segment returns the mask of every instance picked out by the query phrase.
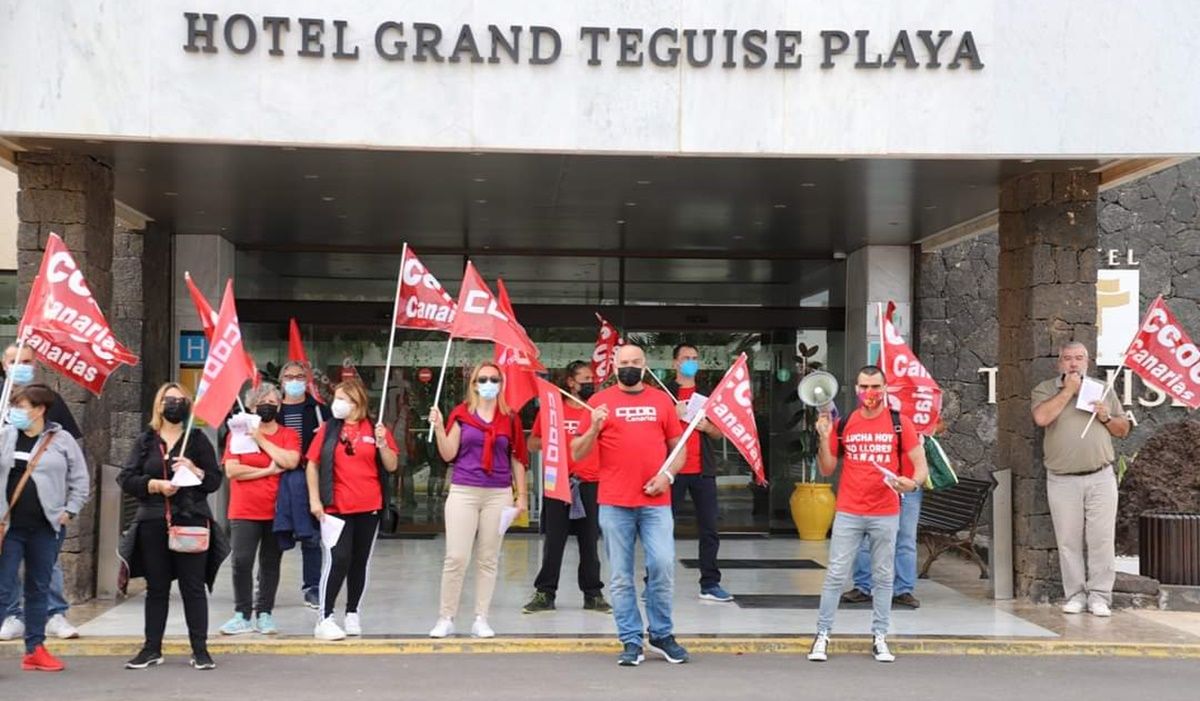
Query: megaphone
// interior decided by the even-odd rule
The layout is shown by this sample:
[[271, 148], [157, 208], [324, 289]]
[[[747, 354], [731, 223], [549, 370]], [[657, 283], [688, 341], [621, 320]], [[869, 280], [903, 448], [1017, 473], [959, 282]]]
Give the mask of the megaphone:
[[809, 406], [816, 407], [821, 413], [837, 414], [836, 407], [833, 403], [839, 389], [839, 384], [837, 380], [832, 374], [822, 371], [815, 371], [803, 377], [798, 387], [798, 396], [803, 403]]

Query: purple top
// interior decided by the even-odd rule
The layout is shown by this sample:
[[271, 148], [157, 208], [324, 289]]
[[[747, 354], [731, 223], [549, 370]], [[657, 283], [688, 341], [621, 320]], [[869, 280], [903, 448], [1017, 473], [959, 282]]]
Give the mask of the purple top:
[[[460, 422], [461, 436], [458, 454], [453, 462], [452, 484], [473, 487], [496, 488], [512, 488], [512, 475], [510, 459], [509, 440], [507, 436], [497, 435], [494, 441], [492, 471], [489, 475], [482, 467], [482, 455], [485, 433], [474, 427]], [[472, 415], [482, 423], [488, 423], [476, 414]]]

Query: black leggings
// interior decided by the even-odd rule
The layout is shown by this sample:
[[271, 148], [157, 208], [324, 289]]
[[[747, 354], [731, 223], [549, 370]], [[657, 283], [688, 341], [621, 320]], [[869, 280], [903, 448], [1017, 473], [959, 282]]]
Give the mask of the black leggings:
[[207, 553], [185, 554], [169, 551], [166, 520], [160, 519], [139, 522], [137, 536], [140, 555], [144, 567], [147, 586], [144, 611], [145, 621], [145, 649], [161, 653], [163, 636], [167, 622], [171, 581], [177, 578], [184, 607], [185, 617], [193, 653], [207, 652], [208, 602], [205, 587]]
[[348, 585], [346, 613], [356, 613], [367, 584], [367, 571], [371, 554], [377, 534], [380, 519], [378, 511], [336, 516], [346, 522], [336, 546], [324, 552], [321, 586], [322, 614], [324, 618], [333, 615], [336, 600], [344, 581]]

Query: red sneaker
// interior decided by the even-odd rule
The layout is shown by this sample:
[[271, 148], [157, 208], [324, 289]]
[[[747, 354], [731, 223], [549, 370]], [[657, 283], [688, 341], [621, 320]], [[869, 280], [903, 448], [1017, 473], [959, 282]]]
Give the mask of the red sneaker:
[[22, 664], [22, 669], [26, 671], [34, 671], [57, 672], [65, 670], [65, 665], [55, 657], [43, 646], [38, 645], [33, 652], [25, 655]]

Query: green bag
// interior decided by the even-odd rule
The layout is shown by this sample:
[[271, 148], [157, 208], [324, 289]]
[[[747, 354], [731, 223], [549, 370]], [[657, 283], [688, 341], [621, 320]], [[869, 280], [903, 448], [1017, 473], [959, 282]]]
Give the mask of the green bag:
[[928, 475], [924, 486], [927, 491], [935, 491], [952, 487], [958, 483], [958, 478], [945, 452], [938, 441], [931, 436], [926, 436], [923, 441], [928, 469]]

